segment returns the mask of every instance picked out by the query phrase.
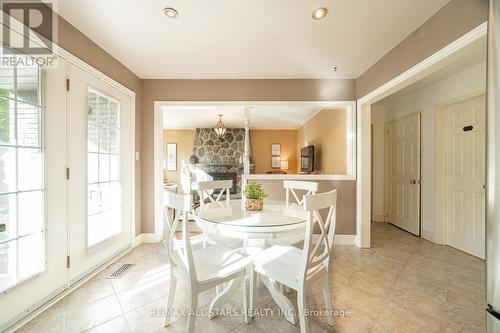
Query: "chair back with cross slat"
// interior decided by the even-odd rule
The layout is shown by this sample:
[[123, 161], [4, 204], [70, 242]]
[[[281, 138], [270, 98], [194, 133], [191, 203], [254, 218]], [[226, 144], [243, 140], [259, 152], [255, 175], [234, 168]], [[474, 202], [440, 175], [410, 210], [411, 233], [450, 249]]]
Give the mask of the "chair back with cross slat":
[[[321, 270], [322, 266], [328, 269], [328, 262], [333, 246], [333, 242], [335, 233], [336, 217], [336, 209], [337, 191], [333, 190], [329, 192], [304, 196], [304, 208], [308, 213], [308, 220], [306, 226], [306, 232], [303, 250], [303, 258], [300, 272], [304, 282]], [[313, 241], [313, 231], [318, 224], [320, 233], [316, 242]], [[319, 212], [325, 210], [329, 210], [325, 220]]]
[[[314, 182], [298, 181], [284, 181], [284, 187], [286, 190], [286, 208], [295, 205], [303, 206], [304, 202], [304, 196], [314, 194], [318, 191], [318, 183]], [[295, 190], [300, 190], [307, 191], [306, 194], [300, 197]], [[295, 202], [290, 201], [292, 196]]]
[[[192, 253], [191, 240], [189, 229], [189, 215], [192, 205], [192, 196], [165, 191], [164, 194], [164, 214], [165, 226], [164, 230], [168, 256], [170, 264], [187, 271], [191, 281], [196, 281], [196, 272]], [[176, 234], [179, 224], [181, 224], [181, 240], [177, 239]], [[169, 209], [174, 209], [174, 214], [169, 214]]]
[[[206, 202], [207, 197], [211, 203], [221, 202], [221, 198], [222, 198], [225, 192], [226, 196], [226, 205], [229, 205], [230, 199], [230, 191], [233, 185], [233, 180], [217, 180], [213, 181], [199, 181], [200, 201], [200, 208], [203, 208]], [[213, 191], [220, 188], [220, 191], [215, 199], [212, 195]]]

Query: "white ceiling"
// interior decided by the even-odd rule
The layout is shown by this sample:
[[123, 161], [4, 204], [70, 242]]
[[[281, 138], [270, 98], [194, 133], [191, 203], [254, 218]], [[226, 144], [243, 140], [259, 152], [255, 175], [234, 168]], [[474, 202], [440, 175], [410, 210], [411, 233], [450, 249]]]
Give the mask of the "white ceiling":
[[[160, 106], [163, 113], [163, 129], [183, 129], [206, 128], [214, 127], [219, 118], [217, 114], [223, 114], [223, 121], [226, 127], [231, 128], [240, 128], [244, 127], [244, 112], [246, 105], [200, 105]], [[264, 129], [294, 129], [299, 127], [303, 124], [318, 111], [322, 108], [317, 105], [253, 105], [250, 114], [250, 127]]]
[[[218, 79], [251, 78], [356, 78], [442, 7], [449, 0], [271, 0], [150, 0], [146, 1], [130, 0], [58, 0], [59, 13], [67, 20], [142, 78]], [[320, 6], [328, 7], [329, 13], [323, 21], [314, 21], [311, 17], [312, 10]], [[161, 10], [168, 6], [176, 8], [180, 12], [177, 19], [167, 19]], [[338, 72], [333, 72], [333, 66], [338, 66]]]

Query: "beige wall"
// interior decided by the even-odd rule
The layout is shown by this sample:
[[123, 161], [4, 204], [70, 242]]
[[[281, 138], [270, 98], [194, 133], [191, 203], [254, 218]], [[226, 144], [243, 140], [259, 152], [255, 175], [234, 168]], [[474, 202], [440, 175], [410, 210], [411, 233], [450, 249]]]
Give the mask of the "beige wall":
[[[142, 86], [141, 152], [142, 156], [141, 163], [142, 197], [142, 232], [154, 232], [154, 195], [153, 176], [154, 172], [153, 151], [153, 127], [154, 101], [350, 101], [355, 100], [355, 80], [324, 80], [292, 79], [290, 80], [141, 80]], [[353, 218], [352, 225], [356, 224]]]
[[[142, 100], [141, 79], [120, 62], [73, 26], [63, 18], [54, 13], [58, 24], [58, 39], [57, 44], [64, 49], [128, 88], [136, 93], [135, 112], [135, 151], [140, 152], [141, 142], [141, 132], [142, 126], [141, 122], [142, 106]], [[136, 203], [135, 208], [136, 234], [141, 234], [141, 211], [142, 205], [141, 162], [140, 160], [135, 162], [135, 180], [136, 194], [135, 192]]]
[[[297, 130], [297, 161], [300, 161], [300, 149], [308, 145], [314, 145], [315, 151], [315, 170], [322, 174], [346, 175], [347, 171], [346, 156], [346, 109], [326, 109], [320, 111], [312, 118]], [[298, 163], [298, 168], [300, 168], [300, 163]]]
[[[335, 189], [338, 191], [337, 204], [337, 214], [336, 233], [339, 234], [354, 235], [356, 232], [355, 218], [356, 212], [356, 181], [342, 180], [335, 181], [317, 181], [319, 184], [318, 192], [326, 192]], [[262, 184], [264, 189], [269, 195], [268, 199], [285, 201], [285, 192], [283, 189], [283, 180], [257, 180]]]
[[404, 40], [356, 80], [141, 80], [127, 68], [62, 18], [59, 19], [59, 45], [101, 71], [136, 92], [136, 151], [140, 151], [141, 159], [136, 164], [136, 232], [152, 232], [154, 211], [153, 206], [153, 104], [155, 100], [186, 101], [246, 100], [317, 101], [340, 100], [349, 101], [365, 95], [440, 49], [486, 20], [488, 0], [452, 0], [422, 26]]
[[273, 170], [279, 170], [277, 169], [272, 169], [271, 164], [271, 145], [275, 143], [281, 144], [281, 160], [288, 160], [290, 166], [286, 173], [295, 173], [297, 169], [296, 150], [296, 130], [250, 130], [250, 140], [252, 148], [252, 161], [254, 164], [254, 168], [253, 173], [260, 174], [264, 174], [268, 171]]
[[192, 154], [192, 150], [194, 141], [195, 134], [195, 130], [174, 130], [168, 129], [163, 131], [163, 161], [167, 160], [166, 159], [166, 143], [177, 143], [177, 171], [167, 171], [165, 166], [164, 172], [164, 180], [170, 182], [174, 182], [181, 185], [180, 175], [180, 171], [181, 161], [183, 160], [188, 164], [189, 158]]
[[384, 221], [385, 171], [385, 138], [384, 131], [386, 121], [410, 114], [419, 110], [421, 116], [421, 204], [422, 230], [423, 234], [432, 239], [436, 233], [436, 229], [440, 224], [436, 206], [435, 185], [438, 180], [436, 172], [436, 147], [438, 140], [436, 133], [436, 110], [439, 106], [448, 104], [452, 101], [457, 101], [485, 91], [486, 87], [486, 63], [482, 62], [440, 80], [413, 92], [388, 101], [383, 100], [372, 105], [373, 143], [372, 159], [373, 163], [373, 178], [372, 195], [373, 199], [372, 218], [380, 221]]
[[440, 9], [440, 10], [378, 61], [360, 76], [356, 82], [356, 93], [358, 99], [366, 95], [377, 88], [433, 54], [439, 50], [465, 34], [487, 20], [488, 12], [488, 0], [452, 0]]

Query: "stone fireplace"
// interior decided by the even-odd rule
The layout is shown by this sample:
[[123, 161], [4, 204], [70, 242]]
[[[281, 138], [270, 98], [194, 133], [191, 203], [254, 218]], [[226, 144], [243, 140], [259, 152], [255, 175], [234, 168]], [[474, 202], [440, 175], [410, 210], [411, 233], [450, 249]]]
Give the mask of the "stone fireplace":
[[[231, 189], [230, 190], [230, 194], [236, 194], [238, 193], [238, 189], [237, 182], [238, 181], [236, 172], [207, 172], [208, 176], [213, 180], [231, 180], [233, 181], [233, 185]], [[214, 190], [214, 194], [217, 194], [221, 191], [217, 189], [218, 190]]]
[[198, 128], [195, 132], [195, 136], [193, 146], [193, 153], [189, 167], [191, 182], [191, 190], [198, 190], [197, 182], [202, 181], [224, 179], [233, 179], [233, 187], [231, 190], [231, 196], [238, 197], [241, 193], [241, 177], [244, 171], [243, 162], [245, 132], [244, 128], [227, 129], [225, 135], [220, 138], [215, 134], [212, 128]]

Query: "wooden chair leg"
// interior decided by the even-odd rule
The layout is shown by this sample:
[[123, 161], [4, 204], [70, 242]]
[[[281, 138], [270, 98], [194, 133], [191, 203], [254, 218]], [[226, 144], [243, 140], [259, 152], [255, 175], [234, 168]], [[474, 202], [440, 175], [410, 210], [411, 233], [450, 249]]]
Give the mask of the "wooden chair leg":
[[329, 289], [329, 285], [328, 270], [325, 270], [325, 272], [323, 278], [323, 293], [325, 305], [328, 312], [327, 317], [329, 327], [334, 325], [333, 314], [333, 308], [330, 295]]
[[189, 333], [193, 333], [195, 328], [196, 313], [198, 305], [198, 295], [197, 291], [192, 284], [189, 291], [190, 302], [190, 306], [189, 307], [191, 311], [189, 312], [187, 320], [187, 332]]
[[301, 333], [307, 333], [308, 331], [308, 321], [305, 315], [306, 303], [306, 291], [304, 290], [304, 286], [300, 286], [298, 291], [297, 294], [298, 312], [299, 316], [300, 329]]
[[172, 309], [173, 302], [175, 294], [177, 282], [177, 279], [171, 270], [170, 277], [170, 282], [168, 291], [164, 317], [164, 327], [165, 327], [169, 326], [171, 322], [170, 320]]
[[257, 282], [257, 273], [255, 272], [253, 267], [252, 267], [248, 269], [249, 287], [249, 304], [250, 318], [254, 318], [255, 301]]
[[249, 322], [249, 312], [250, 308], [249, 303], [249, 297], [250, 299], [249, 291], [250, 277], [247, 269], [247, 275], [246, 273], [243, 279], [243, 308], [244, 314], [243, 312], [244, 317], [244, 321], [247, 325]]

